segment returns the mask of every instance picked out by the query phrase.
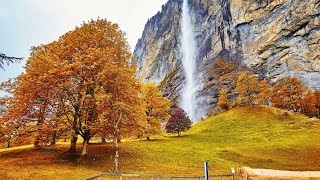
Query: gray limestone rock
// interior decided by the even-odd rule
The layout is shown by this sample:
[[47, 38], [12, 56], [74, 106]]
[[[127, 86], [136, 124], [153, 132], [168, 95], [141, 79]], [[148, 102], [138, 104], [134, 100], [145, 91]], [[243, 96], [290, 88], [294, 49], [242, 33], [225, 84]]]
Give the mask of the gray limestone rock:
[[[320, 90], [320, 0], [189, 0], [195, 31], [197, 46], [197, 75], [203, 84], [197, 96], [205, 108], [210, 108], [215, 105], [217, 93], [221, 85], [217, 82], [213, 66], [216, 59], [221, 58], [249, 68], [260, 75], [260, 77], [275, 81], [286, 76], [292, 76], [299, 77], [312, 88]], [[179, 91], [183, 85], [184, 75], [181, 63], [180, 41], [181, 31], [180, 27], [182, 0], [170, 0], [162, 7], [162, 11], [147, 21], [144, 31], [135, 48], [134, 54], [138, 61], [138, 76], [144, 82], [152, 82], [161, 85], [162, 91], [175, 102], [179, 102]]]

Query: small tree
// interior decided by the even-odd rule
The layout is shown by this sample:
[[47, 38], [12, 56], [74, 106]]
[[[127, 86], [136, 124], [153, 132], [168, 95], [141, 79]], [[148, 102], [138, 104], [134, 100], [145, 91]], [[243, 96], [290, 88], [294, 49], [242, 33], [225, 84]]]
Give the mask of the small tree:
[[189, 118], [184, 110], [180, 108], [179, 108], [172, 110], [171, 116], [166, 125], [165, 128], [168, 133], [177, 133], [179, 137], [180, 136], [181, 132], [184, 132], [190, 129], [192, 124], [191, 120]]
[[276, 82], [272, 89], [271, 98], [271, 102], [273, 107], [282, 108], [284, 108], [284, 105], [282, 99], [283, 101], [283, 98], [281, 94], [281, 87], [282, 89], [280, 82]]
[[313, 95], [314, 95], [316, 107], [316, 114], [317, 118], [320, 118], [320, 90], [315, 90], [317, 91], [314, 91]]
[[147, 138], [147, 140], [150, 140], [150, 134], [154, 134], [162, 132], [161, 131], [161, 126], [160, 121], [166, 122], [169, 118], [169, 111], [171, 104], [170, 100], [168, 98], [164, 97], [156, 85], [152, 84], [146, 84], [142, 89], [143, 100], [144, 100], [146, 108], [146, 114], [147, 118], [143, 126], [144, 133], [146, 134]]
[[256, 75], [252, 75], [248, 73], [241, 73], [238, 78], [237, 82], [236, 89], [235, 89], [238, 94], [238, 96], [237, 100], [240, 105], [247, 106], [252, 106], [256, 104], [258, 94], [260, 89]]
[[229, 110], [230, 108], [230, 103], [228, 99], [227, 93], [227, 89], [223, 89], [219, 91], [218, 103], [217, 104], [220, 110]]
[[317, 115], [316, 102], [316, 98], [312, 90], [310, 89], [308, 89], [305, 94], [302, 100], [301, 105], [302, 113], [310, 117], [316, 116]]
[[272, 91], [271, 86], [269, 84], [267, 80], [261, 80], [263, 81], [259, 82], [260, 92], [258, 95], [259, 100], [258, 101], [259, 104], [264, 105], [270, 105], [271, 103], [271, 99], [272, 95], [271, 97]]
[[286, 77], [284, 80], [281, 90], [282, 100], [285, 109], [292, 110], [296, 112], [297, 112], [301, 110], [301, 103], [303, 95], [303, 85], [301, 80], [297, 78], [293, 77]]

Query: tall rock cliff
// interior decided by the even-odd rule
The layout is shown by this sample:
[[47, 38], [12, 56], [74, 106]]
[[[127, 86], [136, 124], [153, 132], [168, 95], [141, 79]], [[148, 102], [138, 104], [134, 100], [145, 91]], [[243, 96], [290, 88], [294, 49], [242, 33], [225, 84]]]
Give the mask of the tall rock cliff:
[[[195, 38], [197, 42], [197, 77], [203, 84], [197, 95], [199, 103], [205, 108], [210, 108], [216, 105], [219, 86], [229, 85], [231, 80], [221, 80], [220, 76], [226, 73], [234, 73], [240, 68], [247, 68], [253, 71], [263, 78], [267, 78], [274, 82], [286, 76], [295, 76], [300, 78], [312, 88], [320, 89], [320, 0], [189, 0], [190, 7], [195, 30]], [[134, 53], [138, 61], [138, 74], [142, 81], [160, 84], [163, 92], [175, 102], [179, 102], [181, 88], [183, 84], [184, 76], [181, 60], [182, 56], [180, 48], [182, 0], [169, 0], [155, 16], [148, 20], [142, 35], [137, 44]], [[216, 62], [220, 57], [230, 63], [230, 72], [219, 72], [219, 66]]]

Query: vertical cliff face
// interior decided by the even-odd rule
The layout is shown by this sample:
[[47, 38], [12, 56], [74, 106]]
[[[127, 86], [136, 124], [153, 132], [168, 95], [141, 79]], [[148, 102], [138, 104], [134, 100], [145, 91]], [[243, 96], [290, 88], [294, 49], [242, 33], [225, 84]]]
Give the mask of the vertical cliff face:
[[138, 74], [141, 79], [145, 82], [152, 82], [157, 84], [161, 83], [166, 76], [175, 69], [181, 60], [181, 57], [179, 49], [180, 32], [181, 6], [182, 1], [178, 0], [170, 0], [168, 3], [162, 6], [162, 10], [150, 19], [148, 21], [143, 32], [142, 36], [139, 40], [135, 48], [134, 54], [137, 58], [138, 62]]
[[[203, 83], [202, 87], [197, 96], [204, 108], [212, 108], [217, 101], [217, 92], [220, 86], [227, 85], [231, 81], [222, 81], [218, 78], [222, 75], [216, 70], [219, 65], [214, 62], [219, 58], [223, 58], [233, 65], [232, 70], [237, 71], [241, 69], [248, 68], [263, 77], [275, 81], [286, 76], [295, 76], [300, 78], [312, 88], [320, 88], [320, 0], [189, 0], [195, 30], [197, 46], [197, 76]], [[153, 82], [161, 85], [162, 91], [175, 102], [179, 101], [179, 93], [184, 80], [183, 69], [181, 65], [180, 39], [181, 35], [181, 12], [182, 0], [169, 0], [167, 4], [163, 6], [162, 10], [148, 21], [142, 36], [135, 48], [134, 54], [137, 58], [139, 63], [138, 75], [145, 82]]]

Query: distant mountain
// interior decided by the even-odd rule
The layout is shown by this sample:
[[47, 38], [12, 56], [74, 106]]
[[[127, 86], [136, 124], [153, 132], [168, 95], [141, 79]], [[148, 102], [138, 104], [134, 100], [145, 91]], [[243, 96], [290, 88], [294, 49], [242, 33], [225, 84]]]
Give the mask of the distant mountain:
[[[219, 87], [224, 84], [229, 84], [231, 80], [222, 82], [217, 79], [222, 75], [216, 71], [219, 66], [215, 63], [218, 58], [222, 58], [227, 62], [233, 64], [231, 71], [236, 71], [246, 68], [256, 73], [262, 78], [267, 78], [274, 82], [286, 76], [295, 76], [300, 78], [312, 88], [320, 90], [320, 0], [189, 0], [195, 30], [197, 46], [197, 71], [198, 77], [203, 83], [198, 94], [198, 99], [207, 109], [215, 106]], [[169, 0], [155, 16], [148, 20], [142, 35], [135, 48], [134, 54], [139, 62], [138, 69], [138, 76], [145, 82], [152, 82], [161, 84], [162, 91], [174, 101], [179, 102], [179, 93], [183, 85], [184, 75], [181, 63], [182, 54], [180, 49], [182, 0]]]

